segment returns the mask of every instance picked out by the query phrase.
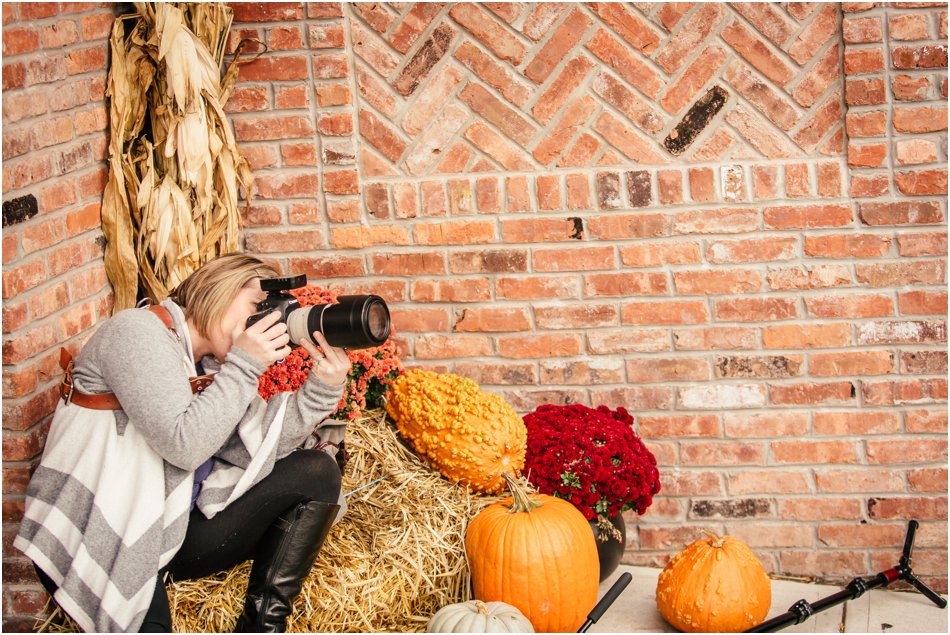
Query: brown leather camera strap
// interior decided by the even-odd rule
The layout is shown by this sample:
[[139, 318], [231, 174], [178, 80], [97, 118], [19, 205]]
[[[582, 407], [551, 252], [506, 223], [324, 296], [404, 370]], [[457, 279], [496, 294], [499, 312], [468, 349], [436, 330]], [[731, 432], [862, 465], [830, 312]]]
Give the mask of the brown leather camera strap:
[[[60, 348], [60, 365], [64, 372], [60, 388], [60, 394], [66, 404], [72, 403], [81, 407], [100, 410], [121, 410], [122, 406], [114, 393], [85, 393], [74, 388], [72, 379], [73, 361], [72, 355], [64, 348]], [[159, 317], [166, 327], [179, 337], [175, 329], [172, 317], [168, 310], [161, 306], [150, 306], [146, 308]], [[193, 393], [199, 393], [213, 382], [213, 375], [202, 375], [189, 379]]]

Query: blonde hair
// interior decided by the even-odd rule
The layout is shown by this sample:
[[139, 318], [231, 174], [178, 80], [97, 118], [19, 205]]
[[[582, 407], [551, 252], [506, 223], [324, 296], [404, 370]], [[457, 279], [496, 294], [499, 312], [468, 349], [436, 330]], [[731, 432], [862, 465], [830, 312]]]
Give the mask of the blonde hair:
[[256, 279], [280, 276], [276, 270], [257, 258], [246, 254], [235, 253], [221, 256], [209, 261], [189, 276], [170, 293], [169, 297], [182, 308], [186, 318], [191, 318], [199, 333], [204, 337], [209, 337], [210, 326], [220, 321], [239, 291]]

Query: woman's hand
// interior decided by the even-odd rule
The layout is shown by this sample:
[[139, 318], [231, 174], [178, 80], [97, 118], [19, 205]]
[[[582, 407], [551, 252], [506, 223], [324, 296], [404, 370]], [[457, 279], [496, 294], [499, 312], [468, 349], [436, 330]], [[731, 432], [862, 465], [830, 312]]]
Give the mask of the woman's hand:
[[315, 376], [326, 385], [339, 386], [345, 382], [352, 365], [344, 348], [334, 347], [328, 344], [322, 332], [314, 331], [312, 335], [314, 340], [319, 344], [322, 351], [305, 339], [301, 344], [309, 353], [314, 362], [310, 374]]
[[232, 345], [238, 347], [265, 366], [268, 366], [290, 354], [289, 337], [286, 324], [280, 321], [281, 311], [275, 310], [245, 329], [243, 323], [237, 324], [232, 335]]

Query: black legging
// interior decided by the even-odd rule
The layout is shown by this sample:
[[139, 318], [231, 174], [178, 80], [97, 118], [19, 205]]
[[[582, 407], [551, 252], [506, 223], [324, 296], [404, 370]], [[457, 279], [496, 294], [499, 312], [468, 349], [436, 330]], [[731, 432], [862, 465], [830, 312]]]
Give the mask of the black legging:
[[[184, 542], [172, 560], [159, 575], [155, 591], [140, 632], [172, 632], [172, 623], [166, 590], [162, 579], [165, 571], [169, 571], [175, 580], [195, 579], [228, 569], [253, 557], [257, 543], [279, 515], [300, 503], [312, 500], [333, 503], [338, 501], [341, 482], [340, 470], [335, 459], [320, 450], [299, 450], [276, 462], [273, 471], [242, 496], [209, 520], [197, 508], [191, 512]], [[44, 586], [51, 595], [56, 591], [56, 584], [37, 567], [37, 572]]]

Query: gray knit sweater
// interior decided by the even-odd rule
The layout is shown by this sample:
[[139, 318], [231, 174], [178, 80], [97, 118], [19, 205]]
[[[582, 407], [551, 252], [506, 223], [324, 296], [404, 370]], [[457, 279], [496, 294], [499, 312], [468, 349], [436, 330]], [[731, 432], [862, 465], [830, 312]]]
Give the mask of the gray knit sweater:
[[342, 439], [346, 423], [328, 419], [340, 399], [344, 386], [326, 386], [312, 375], [295, 395], [280, 394], [265, 402], [257, 394], [258, 378], [266, 369], [247, 354], [233, 346], [222, 365], [207, 357], [202, 361], [208, 371], [217, 368], [214, 382], [199, 395], [192, 394], [188, 378], [196, 375], [187, 325], [180, 307], [165, 300], [180, 338], [148, 310], [125, 310], [103, 323], [75, 360], [74, 386], [85, 392], [114, 392], [122, 405], [119, 411], [92, 410], [60, 403], [55, 414], [42, 459], [29, 484], [24, 518], [14, 545], [37, 563], [57, 584], [56, 600], [87, 631], [137, 631], [149, 604], [157, 573], [179, 550], [187, 527], [195, 469], [210, 457], [214, 464], [197, 500], [197, 508], [209, 518], [266, 476], [277, 461], [312, 436], [335, 442]]

